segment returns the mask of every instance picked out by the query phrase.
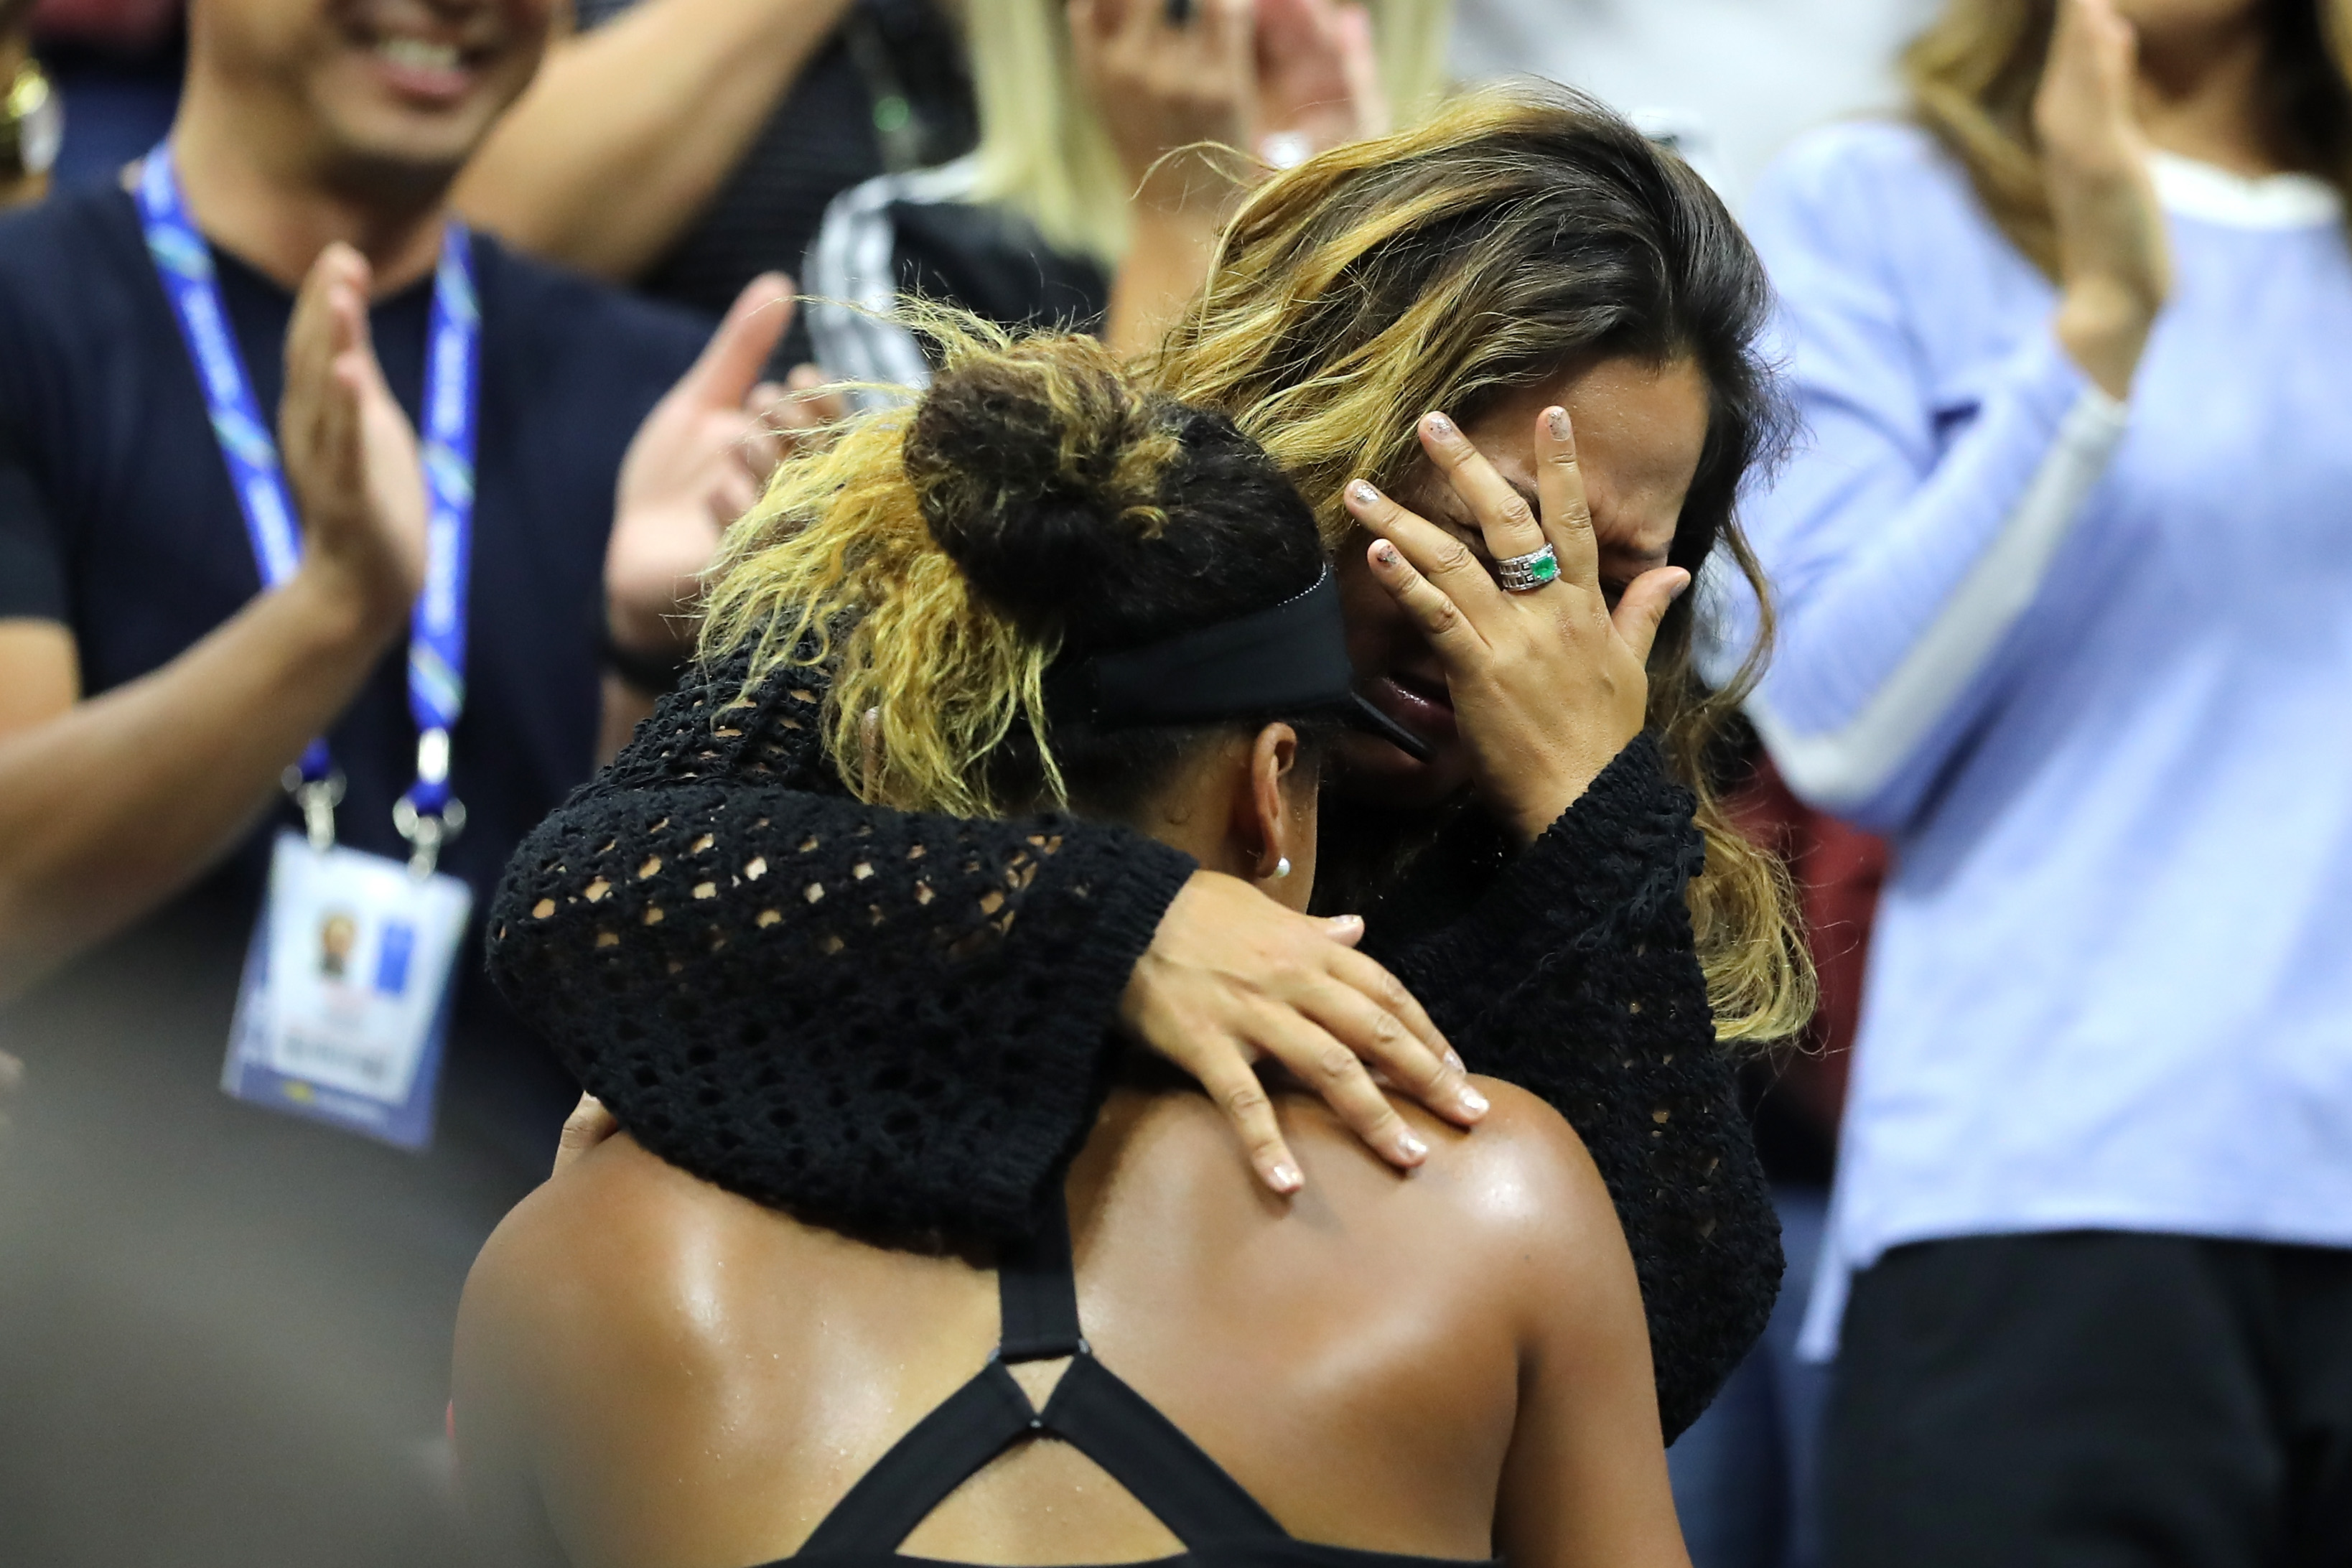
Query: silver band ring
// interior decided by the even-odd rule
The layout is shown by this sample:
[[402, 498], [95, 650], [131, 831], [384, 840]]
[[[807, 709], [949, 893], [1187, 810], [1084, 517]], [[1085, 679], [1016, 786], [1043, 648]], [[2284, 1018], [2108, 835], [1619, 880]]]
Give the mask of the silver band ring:
[[1495, 564], [1499, 584], [1507, 591], [1516, 594], [1531, 593], [1558, 579], [1559, 570], [1554, 548], [1548, 542], [1538, 551], [1523, 555], [1497, 560]]

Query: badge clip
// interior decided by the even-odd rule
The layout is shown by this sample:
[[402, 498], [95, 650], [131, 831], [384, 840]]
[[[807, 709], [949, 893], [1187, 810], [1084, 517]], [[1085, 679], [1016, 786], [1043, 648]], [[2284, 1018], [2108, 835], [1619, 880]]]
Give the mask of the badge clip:
[[281, 785], [299, 805], [303, 815], [306, 835], [312, 849], [323, 853], [335, 843], [334, 809], [343, 800], [346, 784], [343, 773], [335, 770], [318, 779], [307, 778], [300, 765], [289, 765], [281, 775]]
[[458, 837], [466, 826], [467, 813], [463, 802], [453, 796], [446, 798], [438, 812], [420, 811], [409, 796], [404, 795], [394, 803], [393, 816], [395, 827], [411, 847], [409, 870], [420, 881], [434, 875], [441, 848]]
[[[463, 802], [447, 793], [449, 739], [446, 730], [436, 726], [425, 729], [419, 737], [416, 786], [395, 801], [393, 813], [395, 828], [411, 846], [409, 870], [420, 882], [434, 875], [441, 849], [463, 832], [467, 816]], [[417, 796], [438, 799], [436, 806], [420, 808]]]

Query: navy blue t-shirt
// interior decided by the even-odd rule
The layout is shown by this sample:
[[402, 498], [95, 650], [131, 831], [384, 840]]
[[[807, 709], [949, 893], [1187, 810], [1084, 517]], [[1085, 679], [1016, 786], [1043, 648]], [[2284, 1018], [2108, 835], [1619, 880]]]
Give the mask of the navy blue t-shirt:
[[[86, 694], [97, 695], [166, 665], [259, 592], [258, 571], [188, 353], [147, 252], [132, 198], [106, 187], [71, 192], [0, 221], [0, 616], [61, 621], [75, 636]], [[518, 839], [592, 771], [599, 727], [603, 566], [619, 462], [639, 422], [698, 353], [709, 324], [531, 261], [478, 235], [474, 255], [483, 322], [466, 707], [452, 737], [451, 783], [468, 820], [441, 865], [474, 886], [480, 910]], [[390, 810], [414, 776], [416, 731], [407, 708], [404, 638], [390, 650], [328, 739], [349, 791], [336, 818], [342, 843], [404, 857]], [[221, 295], [262, 408], [273, 417], [283, 384], [282, 346], [293, 296], [216, 247]], [[432, 284], [429, 278], [373, 309], [373, 341], [389, 385], [414, 421], [419, 405]], [[270, 836], [299, 816], [284, 805], [189, 899], [247, 912], [257, 903]], [[459, 1014], [479, 1005], [488, 987], [467, 985]]]

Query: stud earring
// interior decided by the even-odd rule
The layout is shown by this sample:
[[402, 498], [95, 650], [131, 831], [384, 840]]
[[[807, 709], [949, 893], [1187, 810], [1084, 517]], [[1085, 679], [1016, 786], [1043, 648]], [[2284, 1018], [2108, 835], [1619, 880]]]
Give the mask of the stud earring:
[[1291, 871], [1291, 862], [1287, 857], [1279, 857], [1273, 873], [1274, 879], [1278, 879], [1287, 877]]

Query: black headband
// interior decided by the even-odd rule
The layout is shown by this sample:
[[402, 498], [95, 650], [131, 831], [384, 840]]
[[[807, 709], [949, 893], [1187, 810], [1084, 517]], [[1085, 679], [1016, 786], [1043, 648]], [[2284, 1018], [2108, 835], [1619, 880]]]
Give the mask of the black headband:
[[1103, 654], [1050, 671], [1046, 683], [1047, 707], [1054, 721], [1103, 729], [1193, 724], [1267, 715], [1329, 711], [1424, 762], [1432, 755], [1428, 744], [1354, 692], [1338, 581], [1328, 566], [1313, 586], [1268, 609], [1134, 649]]

